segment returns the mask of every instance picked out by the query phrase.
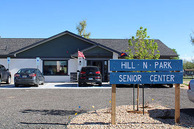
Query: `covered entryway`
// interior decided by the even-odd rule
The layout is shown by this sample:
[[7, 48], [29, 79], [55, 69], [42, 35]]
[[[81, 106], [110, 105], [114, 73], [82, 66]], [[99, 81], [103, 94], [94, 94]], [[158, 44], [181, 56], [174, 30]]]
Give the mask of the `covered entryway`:
[[108, 78], [108, 60], [87, 60], [87, 66], [98, 66], [102, 75], [102, 81], [105, 82], [109, 81]]

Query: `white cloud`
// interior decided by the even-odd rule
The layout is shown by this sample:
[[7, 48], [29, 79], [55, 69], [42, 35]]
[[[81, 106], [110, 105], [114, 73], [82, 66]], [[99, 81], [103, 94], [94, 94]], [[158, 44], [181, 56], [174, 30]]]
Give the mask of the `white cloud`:
[[180, 59], [189, 61], [194, 60], [194, 56], [190, 56], [184, 55], [186, 56], [180, 56]]

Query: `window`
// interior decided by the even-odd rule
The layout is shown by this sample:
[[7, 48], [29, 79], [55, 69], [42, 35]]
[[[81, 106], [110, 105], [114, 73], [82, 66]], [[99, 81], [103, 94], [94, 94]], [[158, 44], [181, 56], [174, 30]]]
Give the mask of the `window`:
[[68, 62], [69, 61], [44, 61], [43, 66], [43, 74], [46, 75], [67, 75], [68, 73], [68, 69], [67, 71], [68, 65], [67, 66]]
[[35, 73], [35, 69], [22, 69], [17, 72], [19, 73], [22, 74], [20, 73], [24, 74], [28, 74]]
[[2, 65], [0, 65], [0, 70], [5, 71], [7, 69]]

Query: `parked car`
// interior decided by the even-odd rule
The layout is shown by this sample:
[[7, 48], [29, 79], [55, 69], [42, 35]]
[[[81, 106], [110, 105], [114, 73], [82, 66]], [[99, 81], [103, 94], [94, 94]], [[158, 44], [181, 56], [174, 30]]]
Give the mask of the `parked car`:
[[194, 102], [194, 79], [192, 79], [189, 84], [189, 87], [187, 88], [189, 88], [187, 92], [189, 100], [193, 102]]
[[0, 85], [2, 81], [3, 82], [7, 82], [5, 83], [10, 84], [11, 82], [11, 74], [8, 69], [7, 69], [2, 65], [0, 63]]
[[33, 68], [22, 68], [24, 69], [20, 69], [14, 76], [14, 81], [15, 87], [18, 87], [20, 85], [33, 85], [38, 87], [40, 83], [41, 84], [44, 84], [45, 79], [44, 78], [43, 74], [41, 73], [39, 69]]
[[79, 86], [82, 86], [88, 84], [88, 83], [93, 84], [98, 84], [99, 86], [102, 85], [102, 76], [98, 67], [96, 66], [85, 66], [87, 67], [82, 67], [80, 73], [79, 72], [79, 77], [78, 82]]

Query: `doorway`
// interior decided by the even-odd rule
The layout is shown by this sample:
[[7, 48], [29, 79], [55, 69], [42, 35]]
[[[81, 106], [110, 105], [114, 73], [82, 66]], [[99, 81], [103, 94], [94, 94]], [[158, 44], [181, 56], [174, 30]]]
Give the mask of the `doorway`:
[[100, 71], [102, 75], [102, 81], [104, 82], [108, 82], [108, 60], [87, 60], [87, 66], [95, 66], [99, 67]]

